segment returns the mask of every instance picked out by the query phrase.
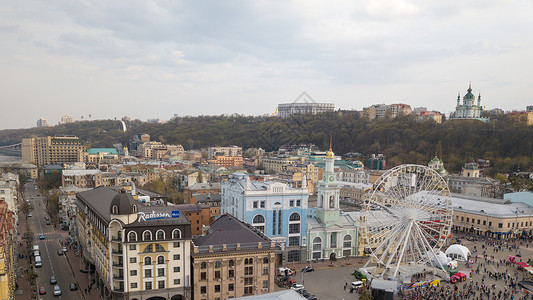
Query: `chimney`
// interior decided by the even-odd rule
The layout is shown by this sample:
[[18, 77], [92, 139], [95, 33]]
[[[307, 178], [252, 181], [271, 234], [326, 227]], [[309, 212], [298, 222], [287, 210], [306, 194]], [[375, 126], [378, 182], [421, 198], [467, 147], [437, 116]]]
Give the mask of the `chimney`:
[[241, 250], [241, 246], [240, 243], [237, 243], [236, 246], [236, 250]]
[[222, 246], [222, 251], [227, 251], [227, 246], [228, 245], [224, 244]]
[[258, 249], [262, 249], [262, 242], [258, 242]]
[[209, 245], [209, 252], [213, 252], [213, 245]]

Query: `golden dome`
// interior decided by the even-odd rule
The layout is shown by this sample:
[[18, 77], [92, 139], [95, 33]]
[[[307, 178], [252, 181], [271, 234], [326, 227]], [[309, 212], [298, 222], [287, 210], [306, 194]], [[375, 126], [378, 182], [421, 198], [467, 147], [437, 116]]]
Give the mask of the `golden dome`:
[[327, 152], [326, 157], [327, 158], [334, 158], [334, 154], [332, 150], [331, 149]]

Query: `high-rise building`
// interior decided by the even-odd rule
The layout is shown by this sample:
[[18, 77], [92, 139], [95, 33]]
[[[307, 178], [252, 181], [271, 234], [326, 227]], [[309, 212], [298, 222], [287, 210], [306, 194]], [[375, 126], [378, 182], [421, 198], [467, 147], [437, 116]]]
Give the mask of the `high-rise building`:
[[59, 123], [64, 124], [69, 123], [73, 123], [74, 121], [73, 117], [69, 115], [66, 115], [61, 117], [61, 122]]
[[83, 161], [83, 153], [85, 150], [84, 142], [76, 136], [48, 136], [46, 137], [23, 138], [21, 148], [22, 160], [43, 166], [44, 165]]
[[47, 127], [48, 125], [48, 123], [46, 119], [42, 118], [41, 118], [37, 120], [37, 127]]

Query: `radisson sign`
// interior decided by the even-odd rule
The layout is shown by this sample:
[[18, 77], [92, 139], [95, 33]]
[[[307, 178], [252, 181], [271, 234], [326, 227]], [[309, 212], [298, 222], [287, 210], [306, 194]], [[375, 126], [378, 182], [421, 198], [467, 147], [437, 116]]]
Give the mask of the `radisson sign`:
[[138, 212], [138, 220], [139, 222], [143, 221], [147, 221], [160, 219], [175, 218], [179, 218], [179, 211], [163, 212], [156, 212], [152, 210], [153, 211], [148, 213], [142, 212]]

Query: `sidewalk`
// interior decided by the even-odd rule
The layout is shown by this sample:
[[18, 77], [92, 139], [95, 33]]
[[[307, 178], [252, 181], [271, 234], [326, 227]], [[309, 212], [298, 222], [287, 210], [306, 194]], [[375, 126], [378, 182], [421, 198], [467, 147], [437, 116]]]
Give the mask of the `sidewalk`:
[[[81, 262], [81, 258], [76, 256], [74, 248], [68, 247], [68, 251], [64, 253], [67, 259], [72, 274], [75, 282], [78, 284], [83, 299], [90, 300], [96, 300], [103, 299], [98, 295], [98, 291], [96, 289], [96, 285], [94, 285], [90, 292], [85, 293], [85, 291], [88, 287], [90, 283], [90, 275], [79, 270], [84, 268], [84, 264]], [[62, 231], [62, 236], [61, 243], [65, 243], [68, 237], [68, 231]]]
[[[29, 264], [29, 257], [23, 258], [18, 258], [18, 255], [15, 263], [16, 269], [16, 283], [18, 286], [15, 292], [15, 299], [18, 300], [36, 299], [36, 292], [35, 287], [31, 286], [30, 282], [27, 279], [27, 275], [31, 270]], [[23, 237], [26, 231], [27, 223], [26, 216], [21, 213], [19, 216], [18, 229], [17, 244], [15, 248], [15, 255], [21, 254], [26, 256], [29, 255], [29, 252], [26, 245], [26, 241]], [[26, 201], [20, 197], [19, 202], [19, 208], [22, 201]]]

